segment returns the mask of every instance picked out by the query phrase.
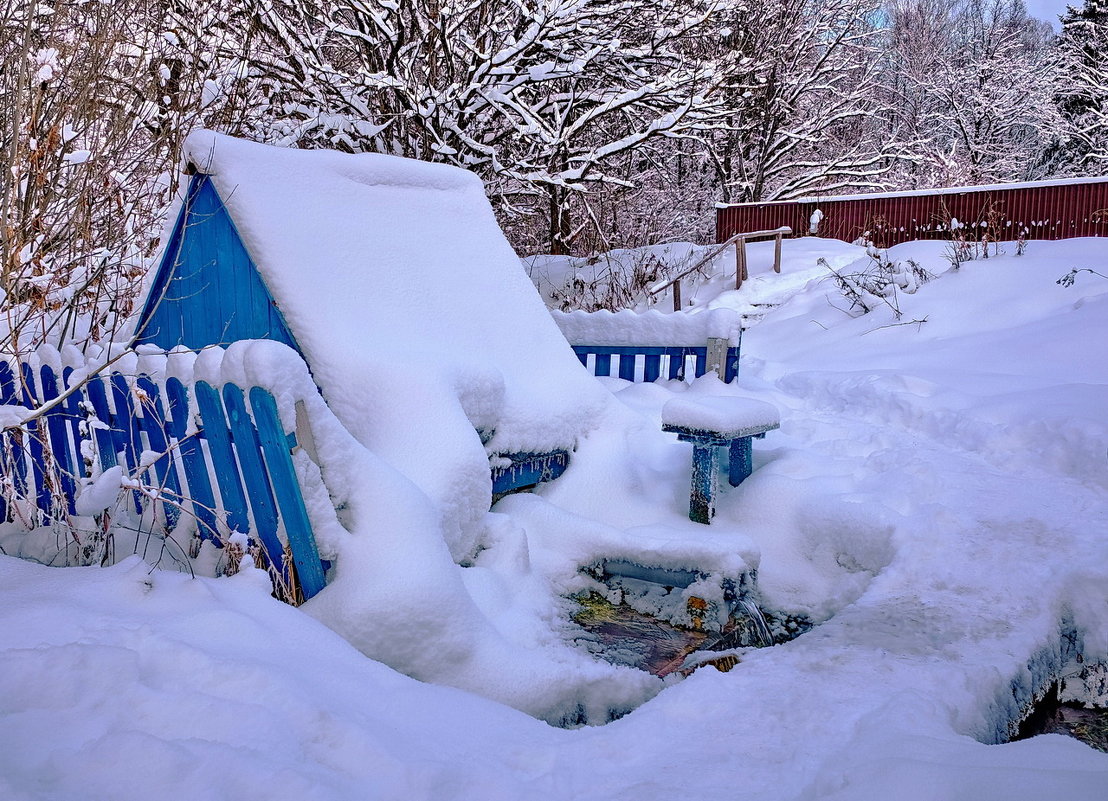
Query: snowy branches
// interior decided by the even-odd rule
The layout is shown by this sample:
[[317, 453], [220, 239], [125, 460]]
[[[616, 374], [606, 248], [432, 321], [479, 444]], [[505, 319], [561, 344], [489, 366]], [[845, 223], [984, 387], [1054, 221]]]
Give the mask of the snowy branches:
[[896, 133], [881, 124], [878, 86], [881, 76], [880, 43], [875, 4], [866, 0], [832, 0], [828, 2], [758, 0], [733, 4], [726, 11], [726, 25], [721, 27], [718, 58], [725, 76], [721, 89], [724, 110], [718, 130], [709, 140], [708, 152], [718, 175], [723, 200], [735, 202], [789, 198], [818, 191], [887, 186], [883, 176], [904, 149]]
[[894, 79], [890, 87], [890, 109], [905, 130], [918, 142], [915, 163], [907, 166], [913, 186], [966, 185], [1043, 177], [1037, 172], [1044, 152], [1054, 141], [1063, 125], [1051, 96], [1055, 78], [1047, 55], [1048, 25], [1030, 18], [1020, 0], [897, 0], [891, 5], [890, 53]]
[[299, 0], [120, 0], [115, 3], [14, 0], [0, 9], [0, 167], [8, 177], [0, 194], [0, 279], [21, 347], [99, 335], [116, 324], [156, 248], [163, 212], [173, 191], [182, 136], [197, 125], [284, 146], [383, 152], [456, 164], [480, 173], [513, 243], [523, 251], [584, 252], [706, 235], [712, 202], [780, 199], [821, 193], [990, 182], [1078, 171], [1108, 160], [1108, 75], [1105, 71], [1105, 13], [1099, 0], [1069, 14], [1056, 47], [1046, 26], [1028, 17], [1021, 0]]
[[0, 18], [0, 119], [0, 158], [6, 179], [0, 182], [0, 283], [5, 303], [0, 329], [0, 344], [6, 352], [22, 352], [41, 343], [82, 342], [108, 334], [129, 311], [146, 263], [156, 246], [158, 223], [173, 189], [178, 138], [191, 119], [190, 105], [177, 101], [194, 93], [189, 88], [196, 74], [175, 52], [174, 42], [160, 31], [160, 4], [151, 0], [125, 0], [113, 3], [73, 3], [21, 0], [7, 4]]

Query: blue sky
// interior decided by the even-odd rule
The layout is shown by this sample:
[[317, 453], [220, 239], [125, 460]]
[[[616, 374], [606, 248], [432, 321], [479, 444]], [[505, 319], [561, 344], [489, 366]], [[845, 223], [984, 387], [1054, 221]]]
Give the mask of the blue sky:
[[1063, 0], [1025, 0], [1029, 13], [1032, 15], [1048, 21], [1058, 27], [1057, 21], [1057, 17], [1064, 12], [1067, 4], [1072, 4], [1076, 6], [1082, 6], [1082, 0]]

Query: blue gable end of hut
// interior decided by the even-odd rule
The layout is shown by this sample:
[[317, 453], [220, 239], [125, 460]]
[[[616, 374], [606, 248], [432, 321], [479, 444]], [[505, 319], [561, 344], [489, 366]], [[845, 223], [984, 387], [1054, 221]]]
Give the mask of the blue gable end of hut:
[[231, 217], [208, 176], [196, 173], [190, 180], [185, 202], [179, 214], [138, 323], [136, 344], [152, 344], [166, 350], [180, 345], [196, 350], [211, 345], [226, 345], [242, 339], [273, 339], [300, 350], [280, 311], [245, 247]]

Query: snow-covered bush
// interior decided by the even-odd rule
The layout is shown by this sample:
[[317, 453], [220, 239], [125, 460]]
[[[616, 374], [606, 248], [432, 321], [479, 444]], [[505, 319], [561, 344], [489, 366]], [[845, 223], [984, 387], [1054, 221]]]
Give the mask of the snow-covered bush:
[[894, 319], [899, 320], [901, 316], [897, 295], [900, 291], [911, 295], [935, 276], [913, 259], [898, 261], [891, 260], [886, 250], [877, 248], [871, 244], [867, 248], [868, 262], [857, 262], [850, 267], [839, 270], [834, 269], [822, 257], [818, 262], [830, 271], [841, 293], [849, 303], [848, 313], [866, 314], [884, 305], [892, 310]]

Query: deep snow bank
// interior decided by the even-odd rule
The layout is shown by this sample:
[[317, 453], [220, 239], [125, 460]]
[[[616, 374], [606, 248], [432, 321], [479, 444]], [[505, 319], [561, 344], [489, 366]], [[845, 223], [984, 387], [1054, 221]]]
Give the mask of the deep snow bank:
[[[566, 611], [555, 594], [580, 587], [574, 565], [613, 553], [734, 570], [756, 565], [765, 602], [821, 622], [814, 630], [781, 647], [744, 650], [731, 673], [700, 670], [611, 725], [563, 732], [463, 693], [412, 683], [372, 664], [306, 617], [234, 582], [154, 578], [149, 591], [136, 566], [66, 573], [0, 560], [0, 773], [14, 797], [302, 797], [662, 799], [672, 797], [879, 800], [907, 798], [1102, 801], [1108, 781], [1108, 757], [1058, 735], [990, 746], [1064, 656], [1061, 635], [1075, 633], [1088, 660], [1108, 657], [1108, 508], [1104, 485], [1103, 391], [1108, 373], [1100, 343], [1108, 284], [1085, 274], [1068, 290], [1053, 282], [1073, 266], [1106, 259], [1101, 242], [1037, 243], [1023, 261], [1007, 256], [944, 273], [941, 252], [914, 252], [938, 278], [901, 302], [904, 319], [928, 319], [906, 327], [882, 311], [856, 318], [832, 306], [840, 297], [815, 261], [821, 242], [803, 239], [779, 278], [758, 272], [743, 290], [715, 295], [704, 304], [752, 308], [751, 298], [783, 302], [745, 335], [741, 383], [629, 385], [614, 378], [602, 381], [617, 397], [581, 442], [572, 471], [537, 494], [507, 498], [485, 519], [487, 544], [471, 568], [459, 569], [425, 531], [409, 541], [406, 526], [429, 527], [418, 490], [382, 461], [354, 456], [338, 438], [325, 448], [351, 467], [333, 490], [360, 507], [342, 511], [365, 544], [333, 586], [367, 593], [383, 617], [351, 622], [352, 635], [399, 641], [414, 663], [466, 678], [486, 658], [457, 659], [454, 609], [441, 622], [427, 613], [459, 596], [435, 587], [439, 566], [457, 572], [471, 603], [507, 643], [553, 647]], [[781, 411], [781, 428], [755, 446], [755, 472], [741, 487], [723, 489], [712, 527], [687, 521], [689, 449], [658, 430], [664, 402], [689, 392], [734, 394], [771, 402]], [[824, 251], [843, 269], [864, 253], [830, 242]], [[425, 596], [433, 602], [413, 616], [407, 603]]]

